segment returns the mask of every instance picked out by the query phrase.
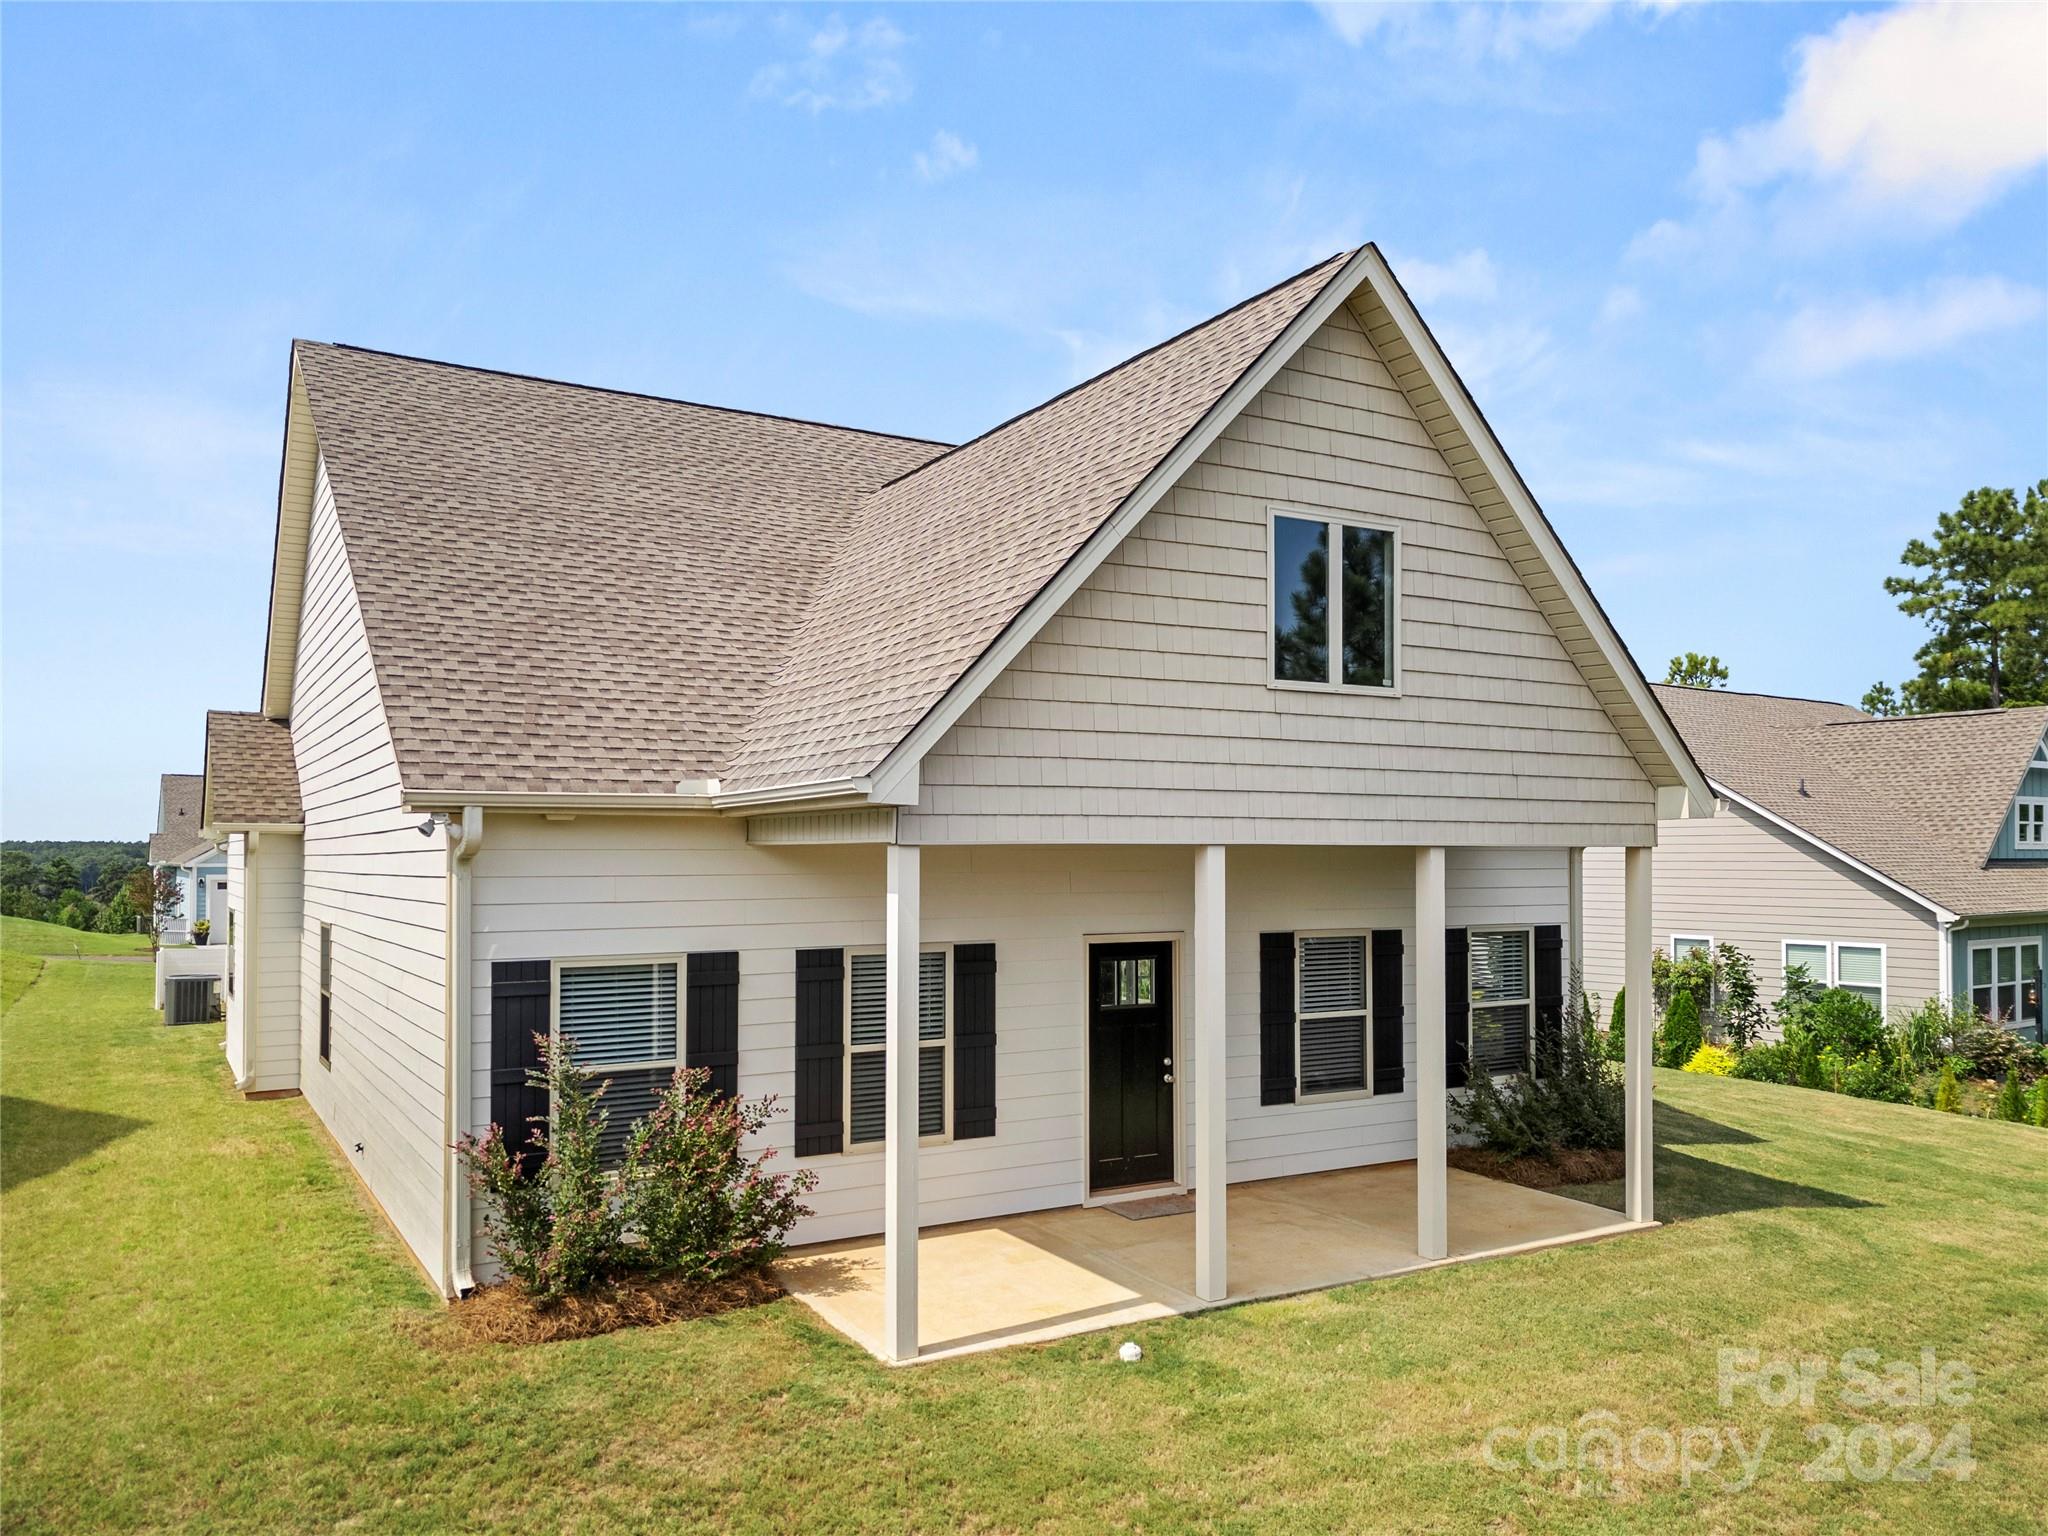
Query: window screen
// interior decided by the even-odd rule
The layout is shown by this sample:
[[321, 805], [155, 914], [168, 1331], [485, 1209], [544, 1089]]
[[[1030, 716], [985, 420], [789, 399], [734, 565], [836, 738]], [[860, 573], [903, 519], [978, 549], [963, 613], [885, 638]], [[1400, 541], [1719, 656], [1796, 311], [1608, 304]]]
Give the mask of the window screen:
[[1297, 1059], [1300, 1095], [1363, 1091], [1367, 1082], [1366, 939], [1359, 935], [1303, 936], [1298, 943]]
[[[886, 955], [877, 951], [854, 953], [849, 959], [848, 1016], [848, 1066], [849, 1142], [872, 1143], [886, 1139]], [[919, 1137], [942, 1137], [946, 1131], [947, 1052], [950, 1042], [947, 951], [937, 949], [920, 954], [918, 1009], [919, 1065]]]
[[1499, 931], [1472, 930], [1468, 934], [1468, 969], [1471, 991], [1471, 1061], [1493, 1075], [1528, 1069], [1533, 1008], [1530, 932], [1518, 929]]

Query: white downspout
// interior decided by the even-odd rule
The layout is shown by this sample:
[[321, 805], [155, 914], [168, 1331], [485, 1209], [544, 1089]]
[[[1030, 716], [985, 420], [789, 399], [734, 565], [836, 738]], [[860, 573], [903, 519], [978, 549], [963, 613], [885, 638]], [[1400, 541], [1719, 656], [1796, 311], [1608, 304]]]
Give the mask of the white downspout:
[[447, 824], [449, 867], [447, 887], [446, 970], [444, 985], [447, 1044], [446, 1123], [448, 1144], [444, 1149], [444, 1245], [443, 1288], [450, 1298], [460, 1297], [475, 1287], [471, 1272], [471, 1209], [467, 1181], [454, 1144], [470, 1130], [472, 1031], [470, 996], [473, 861], [484, 840], [482, 807], [464, 806], [460, 821]]

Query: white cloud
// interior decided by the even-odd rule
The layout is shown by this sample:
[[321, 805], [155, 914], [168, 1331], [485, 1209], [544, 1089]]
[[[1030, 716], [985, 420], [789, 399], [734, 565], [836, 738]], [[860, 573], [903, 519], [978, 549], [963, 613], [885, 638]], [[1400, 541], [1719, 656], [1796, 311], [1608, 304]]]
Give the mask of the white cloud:
[[1836, 374], [1865, 363], [1893, 361], [1937, 352], [1972, 337], [2037, 320], [2044, 310], [2042, 290], [1994, 276], [1936, 281], [1917, 293], [1850, 303], [1809, 305], [1791, 316], [1765, 351], [1766, 367], [1802, 378]]
[[935, 133], [928, 149], [917, 151], [913, 157], [913, 164], [918, 177], [927, 182], [937, 182], [964, 171], [973, 169], [978, 163], [978, 149], [948, 131], [940, 130]]
[[851, 29], [836, 13], [806, 38], [798, 58], [763, 66], [753, 78], [751, 94], [816, 114], [831, 109], [861, 110], [900, 102], [911, 95], [910, 78], [902, 56], [908, 38], [886, 18], [874, 17]]
[[[1526, 53], [1556, 52], [1569, 48], [1620, 8], [1608, 0], [1582, 0], [1572, 3], [1427, 4], [1404, 0], [1316, 0], [1315, 8], [1338, 38], [1355, 47], [1375, 41], [1396, 52], [1447, 51], [1474, 61], [1487, 58], [1509, 61]], [[1681, 8], [1689, 0], [1634, 0], [1624, 9], [1661, 14]]]
[[1389, 255], [1389, 264], [1413, 301], [1420, 306], [1447, 300], [1492, 301], [1498, 294], [1498, 276], [1488, 254], [1484, 249], [1473, 249], [1440, 264], [1410, 257]]
[[1701, 143], [1695, 173], [1698, 190], [1709, 202], [1732, 198], [1754, 188], [1802, 180], [1837, 190], [1854, 204], [1939, 227], [1956, 223], [2048, 157], [2048, 115], [2042, 108], [2043, 60], [2048, 57], [2048, 8], [2035, 4], [1910, 5], [1880, 13], [1851, 15], [1826, 34], [1807, 37], [1797, 47], [1797, 79], [1778, 117]]
[[1512, 321], [1488, 327], [1470, 328], [1448, 323], [1434, 326], [1443, 349], [1463, 380], [1475, 391], [1490, 388], [1504, 394], [1533, 382], [1544, 370], [1552, 354], [1552, 338], [1546, 329], [1530, 322]]
[[1598, 316], [1602, 324], [1611, 325], [1621, 324], [1640, 315], [1645, 307], [1641, 293], [1635, 287], [1627, 285], [1617, 285], [1609, 289]]

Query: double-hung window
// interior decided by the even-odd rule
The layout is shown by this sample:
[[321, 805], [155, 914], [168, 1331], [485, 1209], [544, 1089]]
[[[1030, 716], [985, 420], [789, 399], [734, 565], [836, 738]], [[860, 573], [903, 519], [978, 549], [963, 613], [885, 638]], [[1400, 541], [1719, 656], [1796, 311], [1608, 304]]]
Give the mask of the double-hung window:
[[1397, 688], [1396, 613], [1398, 590], [1397, 537], [1394, 530], [1335, 515], [1275, 509], [1270, 523], [1269, 616], [1271, 631], [1270, 679], [1275, 685], [1337, 688], [1392, 692]]
[[[884, 951], [856, 951], [848, 954], [846, 1103], [849, 1144], [881, 1143], [886, 1137], [886, 1011], [887, 959]], [[920, 952], [918, 999], [918, 1111], [920, 1140], [941, 1140], [947, 1135], [950, 1083], [947, 1067], [952, 1035], [952, 1002], [948, 986], [949, 950], [941, 946]]]
[[1675, 961], [1684, 960], [1689, 955], [1696, 952], [1712, 953], [1713, 941], [1711, 937], [1678, 935], [1674, 934], [1671, 939], [1671, 958]]
[[1969, 950], [1970, 1001], [1978, 1012], [2008, 1028], [2032, 1030], [2039, 1038], [2043, 1019], [2041, 946], [2038, 940], [1975, 943]]
[[1835, 987], [1855, 993], [1882, 1011], [1885, 1006], [1885, 954], [1882, 945], [1826, 940], [1787, 940], [1782, 947], [1783, 967], [1788, 976], [1795, 965], [1804, 969], [1810, 981], [1823, 988]]
[[606, 1166], [615, 1166], [622, 1157], [630, 1128], [648, 1113], [677, 1072], [679, 1047], [678, 964], [674, 959], [557, 965], [556, 1025], [559, 1044], [568, 1049], [572, 1063], [592, 1074], [605, 1089], [599, 1106], [609, 1113], [599, 1150]]
[[1365, 933], [1301, 935], [1297, 939], [1296, 1055], [1299, 1098], [1364, 1093], [1371, 1082], [1367, 1009], [1369, 952]]
[[1474, 1068], [1496, 1075], [1526, 1071], [1530, 1067], [1533, 1024], [1532, 930], [1525, 928], [1468, 931], [1467, 941], [1468, 971], [1470, 990], [1470, 1059]]
[[2015, 843], [2017, 847], [2034, 851], [2048, 850], [2048, 798], [2022, 796], [2016, 800], [2014, 812], [2015, 822]]

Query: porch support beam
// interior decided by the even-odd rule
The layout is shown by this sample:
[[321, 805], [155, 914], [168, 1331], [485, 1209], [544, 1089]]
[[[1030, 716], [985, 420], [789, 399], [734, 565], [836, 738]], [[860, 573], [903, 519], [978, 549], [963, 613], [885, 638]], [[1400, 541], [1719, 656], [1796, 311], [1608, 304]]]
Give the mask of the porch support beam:
[[883, 1334], [884, 1352], [891, 1361], [913, 1360], [918, 1352], [919, 1101], [918, 1080], [918, 1008], [921, 876], [919, 847], [890, 844], [886, 854], [885, 1153], [885, 1260]]
[[1192, 965], [1194, 988], [1194, 1097], [1196, 1157], [1195, 1178], [1195, 1291], [1203, 1301], [1222, 1301], [1227, 1295], [1227, 1147], [1226, 1143], [1227, 1073], [1225, 1002], [1226, 850], [1222, 845], [1206, 845], [1196, 850]]
[[1417, 1197], [1417, 1253], [1424, 1259], [1444, 1259], [1448, 1253], [1448, 1146], [1446, 1012], [1446, 943], [1445, 850], [1439, 846], [1415, 849], [1414, 906], [1416, 927], [1415, 972], [1417, 1064], [1416, 1141]]
[[1625, 1214], [1632, 1222], [1653, 1220], [1652, 943], [1652, 847], [1627, 847], [1624, 872], [1626, 1021], [1625, 1038], [1626, 1126], [1625, 1135]]
[[1566, 950], [1568, 970], [1567, 985], [1584, 988], [1584, 849], [1574, 847], [1566, 851], [1568, 896]]

